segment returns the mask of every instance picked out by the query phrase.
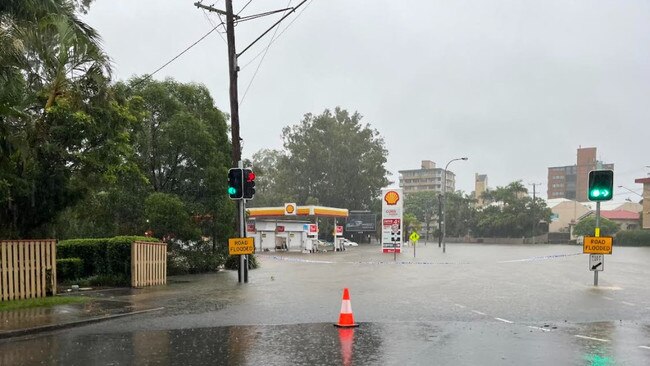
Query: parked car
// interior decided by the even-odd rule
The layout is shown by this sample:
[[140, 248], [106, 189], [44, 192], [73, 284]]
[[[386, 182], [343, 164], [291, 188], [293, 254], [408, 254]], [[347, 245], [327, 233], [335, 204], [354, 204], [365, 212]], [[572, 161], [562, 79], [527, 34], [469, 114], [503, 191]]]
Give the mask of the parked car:
[[343, 238], [342, 241], [344, 246], [358, 246], [358, 243], [349, 240], [345, 238]]

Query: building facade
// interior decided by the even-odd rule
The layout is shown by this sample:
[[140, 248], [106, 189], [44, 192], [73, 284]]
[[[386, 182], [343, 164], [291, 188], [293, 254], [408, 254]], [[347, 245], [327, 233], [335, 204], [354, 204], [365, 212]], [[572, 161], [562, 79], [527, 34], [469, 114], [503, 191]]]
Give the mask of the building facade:
[[[428, 160], [423, 160], [421, 164], [421, 169], [407, 170], [399, 170], [399, 185], [403, 190], [405, 194], [420, 192], [442, 192], [443, 190], [444, 169], [436, 168], [436, 164], [432, 161]], [[446, 176], [446, 191], [451, 192], [455, 191], [455, 174], [448, 170]]]
[[484, 201], [482, 198], [483, 193], [487, 190], [488, 184], [487, 176], [488, 175], [475, 173], [475, 188], [474, 193], [476, 201], [477, 199], [477, 204], [480, 208], [484, 205]]
[[605, 164], [597, 160], [597, 150], [594, 146], [587, 148], [578, 148], [577, 153], [576, 165], [548, 167], [548, 174], [547, 195], [548, 199], [564, 198], [581, 202], [587, 201], [588, 179], [588, 175], [591, 170], [602, 169], [607, 169], [614, 170], [614, 164]]

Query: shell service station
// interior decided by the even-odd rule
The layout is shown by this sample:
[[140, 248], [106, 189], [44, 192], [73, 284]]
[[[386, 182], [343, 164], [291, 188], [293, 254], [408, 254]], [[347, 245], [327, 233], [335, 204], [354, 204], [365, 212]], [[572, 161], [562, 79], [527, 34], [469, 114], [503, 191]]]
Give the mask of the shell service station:
[[255, 251], [274, 251], [278, 250], [303, 252], [307, 253], [318, 251], [320, 244], [325, 243], [318, 238], [319, 229], [318, 224], [318, 218], [329, 218], [333, 221], [334, 251], [344, 250], [343, 241], [343, 224], [350, 214], [347, 209], [311, 205], [307, 206], [298, 206], [294, 203], [285, 203], [284, 207], [271, 207], [247, 208], [248, 219], [246, 226], [246, 236], [255, 238]]

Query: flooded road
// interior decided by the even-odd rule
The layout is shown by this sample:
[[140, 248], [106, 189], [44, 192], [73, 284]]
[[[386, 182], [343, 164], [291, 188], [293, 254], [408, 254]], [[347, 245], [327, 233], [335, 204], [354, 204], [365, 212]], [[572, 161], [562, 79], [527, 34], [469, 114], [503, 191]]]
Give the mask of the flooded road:
[[[166, 288], [127, 291], [114, 299], [131, 302], [136, 306], [163, 306], [164, 310], [19, 340], [0, 341], [0, 364], [248, 364], [396, 365], [401, 364], [485, 365], [555, 364], [562, 365], [650, 365], [650, 292], [649, 279], [650, 248], [615, 248], [613, 255], [606, 257], [606, 270], [600, 274], [600, 286], [594, 289], [592, 272], [588, 271], [588, 256], [580, 253], [580, 247], [552, 245], [527, 246], [450, 244], [444, 256], [436, 245], [418, 246], [416, 259], [412, 251], [400, 255], [394, 262], [392, 254], [382, 255], [375, 246], [361, 246], [342, 253], [303, 254], [283, 253], [265, 253], [260, 255], [261, 268], [251, 272], [251, 282], [246, 285], [237, 284], [236, 273], [230, 272], [174, 278]], [[332, 325], [338, 317], [343, 287], [349, 287], [355, 320], [361, 324], [358, 329], [341, 331]]]

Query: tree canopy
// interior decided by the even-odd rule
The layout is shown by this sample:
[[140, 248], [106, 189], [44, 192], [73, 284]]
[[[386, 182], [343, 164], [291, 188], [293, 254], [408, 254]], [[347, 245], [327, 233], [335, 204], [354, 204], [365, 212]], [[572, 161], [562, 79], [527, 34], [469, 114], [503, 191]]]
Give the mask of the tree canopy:
[[321, 115], [306, 114], [301, 122], [283, 129], [283, 150], [262, 150], [253, 156], [252, 163], [259, 174], [260, 189], [251, 203], [255, 205], [266, 204], [280, 205], [290, 199], [301, 204], [316, 202], [320, 204], [357, 210], [370, 208], [380, 194], [380, 190], [388, 184], [387, 176], [388, 172], [385, 167], [388, 152], [378, 131], [361, 122], [362, 116], [356, 112], [351, 114], [338, 106], [334, 111], [326, 110]]

